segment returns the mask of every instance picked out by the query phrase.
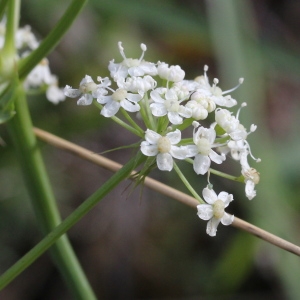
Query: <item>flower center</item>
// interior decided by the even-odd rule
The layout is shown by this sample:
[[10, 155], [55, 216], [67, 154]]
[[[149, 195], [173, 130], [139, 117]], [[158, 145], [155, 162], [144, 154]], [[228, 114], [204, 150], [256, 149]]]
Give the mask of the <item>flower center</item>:
[[121, 63], [124, 65], [129, 68], [132, 67], [136, 67], [140, 65], [140, 60], [138, 59], [127, 58]]
[[112, 99], [115, 101], [119, 102], [123, 100], [127, 97], [127, 91], [124, 89], [119, 89], [112, 94]]
[[170, 112], [178, 112], [179, 108], [179, 104], [178, 100], [169, 99], [165, 101], [165, 105], [166, 109]]
[[224, 211], [225, 205], [223, 201], [218, 199], [213, 205], [213, 214], [215, 218], [220, 219], [223, 217], [224, 213]]
[[158, 151], [161, 153], [166, 153], [170, 152], [171, 148], [171, 144], [170, 140], [166, 137], [162, 137], [158, 139], [157, 145]]
[[206, 156], [209, 155], [210, 149], [211, 151], [211, 146], [207, 138], [199, 138], [198, 143], [197, 141], [197, 145], [199, 153]]
[[87, 82], [89, 83], [85, 83], [81, 85], [79, 89], [80, 89], [80, 90], [83, 94], [87, 94], [87, 93], [95, 91], [97, 88], [97, 84], [93, 82]]

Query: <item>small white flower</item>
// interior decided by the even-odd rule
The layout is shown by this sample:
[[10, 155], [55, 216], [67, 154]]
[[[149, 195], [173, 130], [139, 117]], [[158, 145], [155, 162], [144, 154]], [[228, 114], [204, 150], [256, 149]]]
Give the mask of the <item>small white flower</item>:
[[215, 102], [209, 97], [207, 92], [203, 90], [197, 90], [196, 92], [192, 93], [191, 98], [191, 100], [187, 102], [186, 107], [191, 108], [192, 110], [192, 117], [196, 120], [203, 120], [207, 118], [208, 114], [209, 113], [215, 110], [216, 106]]
[[225, 95], [233, 91], [239, 87], [243, 82], [243, 78], [239, 78], [239, 84], [235, 87], [231, 89], [226, 91], [222, 91], [220, 87], [216, 86], [219, 82], [219, 81], [216, 77], [213, 81], [213, 85], [211, 86], [208, 79], [207, 74], [208, 67], [206, 65], [204, 68], [204, 76], [200, 76], [195, 80], [199, 83], [200, 87], [200, 88], [196, 90], [199, 91], [203, 93], [206, 93], [208, 97], [210, 97], [215, 103], [216, 104], [220, 106], [231, 107], [237, 104], [237, 103], [238, 102], [229, 95]]
[[117, 81], [117, 83], [118, 87], [134, 93], [138, 93], [143, 96], [147, 91], [152, 90], [156, 87], [157, 83], [156, 82], [151, 76], [147, 75], [143, 77], [137, 77], [133, 76], [133, 77], [122, 78], [120, 77]]
[[234, 219], [234, 216], [226, 213], [224, 209], [228, 206], [231, 201], [233, 201], [233, 195], [226, 192], [220, 192], [218, 196], [213, 190], [208, 188], [203, 188], [203, 196], [205, 200], [209, 204], [201, 204], [197, 206], [197, 213], [200, 218], [204, 220], [208, 220], [206, 231], [208, 235], [212, 236], [216, 236], [217, 227], [220, 222], [224, 225], [231, 225]]
[[165, 79], [168, 81], [175, 82], [179, 82], [183, 80], [185, 75], [185, 73], [181, 68], [181, 67], [177, 65], [175, 66], [170, 66], [169, 68], [169, 65], [163, 62], [158, 62], [157, 71], [160, 78]]
[[139, 94], [135, 94], [127, 92], [125, 89], [116, 89], [118, 90], [114, 91], [112, 95], [108, 96], [98, 96], [97, 101], [101, 104], [105, 104], [105, 105], [101, 111], [101, 114], [106, 117], [110, 117], [114, 116], [119, 110], [121, 106], [122, 107], [127, 111], [132, 112], [136, 112], [140, 110], [140, 106], [137, 102], [141, 100], [142, 96]]
[[36, 88], [41, 86], [44, 84], [48, 85], [52, 83], [53, 81], [53, 76], [51, 73], [48, 60], [45, 58], [41, 60], [41, 62], [37, 65], [36, 65], [34, 69], [29, 73], [24, 82], [24, 85], [26, 89], [32, 88]]
[[20, 28], [17, 30], [15, 40], [16, 44], [16, 48], [19, 50], [26, 48], [33, 50], [37, 48], [39, 44], [35, 36], [31, 31], [31, 27], [28, 25], [21, 28]]
[[48, 100], [54, 104], [58, 104], [60, 102], [65, 100], [65, 96], [63, 90], [57, 86], [57, 83], [56, 83], [49, 85], [49, 86], [46, 92], [46, 96]]
[[124, 60], [120, 63], [114, 63], [114, 60], [110, 61], [108, 68], [110, 72], [112, 78], [116, 81], [120, 78], [126, 78], [128, 75], [137, 77], [139, 76], [150, 75], [152, 76], [157, 75], [157, 69], [154, 63], [147, 62], [143, 60], [144, 54], [147, 49], [145, 44], [141, 44], [142, 54], [140, 58], [138, 59], [126, 58], [123, 47], [121, 42], [118, 42], [119, 51]]
[[163, 136], [147, 128], [145, 135], [145, 140], [141, 144], [141, 150], [144, 155], [149, 156], [156, 156], [156, 160], [158, 168], [163, 171], [171, 171], [173, 167], [173, 157], [179, 159], [185, 159], [188, 153], [187, 148], [183, 147], [174, 146], [179, 143], [181, 139], [181, 132], [177, 128], [174, 132], [170, 132]]
[[196, 127], [200, 124], [197, 122], [193, 122], [194, 127], [193, 140], [195, 145], [188, 145], [186, 146], [189, 151], [189, 157], [195, 156], [193, 164], [194, 171], [198, 174], [204, 175], [208, 170], [211, 164], [211, 160], [220, 165], [225, 159], [225, 155], [220, 155], [215, 152], [211, 147], [218, 147], [214, 143], [216, 136], [216, 131], [212, 128], [205, 128], [201, 126], [196, 131]]
[[235, 116], [233, 116], [231, 112], [226, 109], [217, 108], [215, 112], [215, 119], [218, 125], [223, 128], [226, 132], [231, 138], [231, 139], [236, 141], [239, 140], [244, 140], [246, 139], [248, 134], [245, 128], [239, 121]]
[[81, 96], [77, 102], [78, 105], [89, 105], [92, 103], [93, 99], [97, 97], [97, 90], [98, 86], [97, 85], [89, 75], [86, 75], [81, 81], [79, 87], [79, 89], [71, 89], [73, 88], [67, 85], [64, 89], [64, 93], [67, 97], [74, 98]]
[[242, 168], [242, 175], [244, 176], [245, 186], [245, 191], [246, 197], [250, 200], [251, 200], [256, 196], [255, 185], [259, 183], [260, 178], [259, 173], [256, 169], [250, 167], [248, 163], [247, 157], [249, 153], [248, 151], [244, 151], [240, 156], [240, 161]]
[[185, 96], [182, 100], [178, 96], [178, 89], [176, 88], [166, 89], [168, 88], [158, 88], [150, 93], [151, 100], [154, 102], [149, 105], [153, 115], [159, 117], [167, 115], [170, 122], [175, 125], [183, 123], [183, 117], [188, 118], [192, 117], [192, 112], [190, 108], [188, 108], [179, 104], [187, 99]]

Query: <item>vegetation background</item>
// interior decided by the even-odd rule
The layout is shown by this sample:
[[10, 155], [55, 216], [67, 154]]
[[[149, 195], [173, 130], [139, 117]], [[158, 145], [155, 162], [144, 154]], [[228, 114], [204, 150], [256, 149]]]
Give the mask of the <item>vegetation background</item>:
[[[107, 64], [112, 59], [122, 61], [116, 44], [121, 40], [128, 57], [140, 57], [140, 42], [147, 45], [146, 59], [155, 62], [159, 60], [172, 64], [179, 64], [186, 72], [186, 78], [191, 79], [203, 73], [203, 65], [210, 65], [209, 76], [220, 78], [220, 87], [225, 90], [235, 86], [239, 77], [245, 77], [245, 82], [233, 95], [240, 103], [247, 101], [248, 107], [242, 110], [240, 118], [248, 127], [253, 123], [258, 125], [258, 130], [249, 137], [254, 155], [263, 159], [260, 164], [251, 163], [261, 172], [261, 181], [257, 188], [258, 196], [250, 202], [244, 195], [244, 186], [211, 176], [211, 180], [217, 192], [225, 190], [235, 195], [229, 212], [299, 245], [300, 179], [299, 140], [300, 86], [300, 1], [263, 0], [259, 1], [177, 0], [91, 0], [66, 36], [49, 58], [52, 71], [59, 76], [61, 86], [70, 85], [76, 88], [85, 74], [93, 76], [108, 76]], [[233, 227], [220, 227], [214, 239], [205, 234], [206, 222], [201, 221], [192, 209], [144, 188], [131, 193], [127, 181], [108, 196], [69, 232], [70, 239], [93, 287], [100, 299], [300, 299], [300, 259]], [[41, 239], [6, 128], [1, 126], [0, 135], [4, 142], [0, 149], [0, 269], [2, 273]], [[55, 106], [42, 95], [28, 97], [35, 126], [49, 131], [98, 153], [138, 141], [134, 137], [101, 116], [95, 107], [78, 107], [74, 98]], [[67, 216], [110, 176], [109, 172], [53, 147], [40, 143], [59, 204], [62, 215]], [[49, 257], [46, 253], [0, 293], [0, 298], [7, 300], [65, 300], [71, 297]], [[41, 39], [46, 36], [68, 5], [69, 1], [47, 0], [22, 0], [21, 25], [30, 24], [35, 34]], [[154, 172], [152, 177], [184, 190], [174, 174]], [[132, 156], [132, 150], [107, 152], [106, 156], [123, 164]], [[205, 180], [191, 172], [188, 176], [200, 194], [205, 184]], [[228, 159], [222, 170], [239, 175], [238, 165]]]

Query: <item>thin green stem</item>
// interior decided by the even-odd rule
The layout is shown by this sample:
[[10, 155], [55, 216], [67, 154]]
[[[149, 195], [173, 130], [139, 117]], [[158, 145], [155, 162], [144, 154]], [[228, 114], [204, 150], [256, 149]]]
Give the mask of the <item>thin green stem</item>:
[[[7, 124], [8, 129], [15, 146], [16, 151], [23, 171], [24, 179], [30, 194], [33, 206], [41, 231], [46, 234], [60, 224], [61, 220], [49, 179], [39, 150], [37, 146], [32, 124], [22, 84], [15, 90], [14, 101], [16, 114]], [[74, 294], [75, 299], [89, 300], [96, 299], [92, 290], [85, 276], [69, 242], [66, 236], [62, 236], [57, 242], [53, 248], [51, 253], [57, 266], [60, 270], [70, 289]]]
[[5, 39], [3, 47], [0, 52], [1, 52], [0, 57], [0, 63], [1, 77], [1, 81], [4, 78], [10, 78], [15, 72], [15, 61], [16, 57], [15, 40], [15, 36], [18, 25], [19, 17], [20, 4], [20, 0], [12, 0], [8, 2], [7, 9], [7, 19], [6, 24]]
[[152, 114], [150, 109], [148, 97], [146, 93], [140, 102], [140, 113], [145, 124], [148, 129], [151, 129], [155, 131], [157, 130], [155, 121]]
[[175, 170], [179, 177], [190, 192], [193, 196], [193, 197], [199, 201], [199, 203], [204, 204], [205, 202], [203, 200], [194, 189], [190, 184], [179, 168], [175, 162], [174, 162], [173, 166]]
[[[216, 175], [230, 180], [244, 183], [244, 177], [242, 175], [238, 177], [231, 175], [228, 174], [211, 168], [210, 167], [209, 172]], [[193, 160], [190, 158], [186, 158], [185, 161], [191, 164], [193, 164]]]
[[[113, 116], [109, 118], [111, 119], [118, 124], [127, 130], [136, 135], [142, 138], [144, 138], [144, 132], [140, 132], [140, 130], [138, 130], [126, 123], [122, 120], [119, 118], [115, 116]], [[95, 105], [99, 108], [102, 109], [103, 107], [102, 105], [95, 101], [94, 100]]]
[[129, 123], [137, 130], [139, 131], [143, 138], [144, 134], [144, 130], [140, 127], [138, 125], [131, 117], [127, 112], [125, 109], [121, 108], [121, 111], [124, 116]]
[[209, 169], [210, 173], [214, 174], [227, 179], [240, 182], [244, 183], [244, 177], [242, 175], [238, 177], [227, 174], [228, 173], [221, 172], [217, 170], [211, 168]]
[[[105, 183], [91, 196], [85, 201], [71, 214], [58, 226], [54, 229], [41, 241], [26, 254], [9, 269], [0, 277], [0, 291], [32, 263], [42, 254], [50, 247], [68, 230], [74, 225], [86, 214], [101, 200], [113, 189], [121, 182], [130, 176], [131, 172], [139, 165], [146, 160], [146, 157], [139, 152], [135, 157], [134, 157], [126, 164]], [[87, 297], [82, 299], [88, 299]]]
[[48, 35], [41, 43], [38, 48], [25, 58], [19, 61], [19, 76], [22, 81], [37, 64], [53, 50], [60, 41], [64, 35], [70, 27], [88, 0], [73, 0], [72, 2], [62, 17], [57, 24]]

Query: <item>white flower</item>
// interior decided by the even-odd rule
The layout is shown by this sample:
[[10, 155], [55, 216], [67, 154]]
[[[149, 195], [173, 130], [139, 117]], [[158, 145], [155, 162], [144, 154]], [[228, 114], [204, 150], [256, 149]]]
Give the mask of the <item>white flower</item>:
[[176, 88], [166, 89], [168, 88], [158, 88], [153, 91], [149, 94], [154, 103], [149, 104], [153, 115], [159, 117], [167, 115], [170, 122], [175, 125], [183, 123], [183, 117], [188, 118], [192, 117], [192, 112], [190, 108], [188, 108], [179, 104], [187, 99], [186, 98], [180, 99], [178, 96], [178, 89]]
[[24, 85], [26, 89], [28, 89], [32, 87], [35, 88], [42, 86], [44, 84], [48, 85], [52, 83], [53, 81], [53, 76], [51, 73], [48, 60], [46, 58], [42, 59], [40, 63], [34, 67], [34, 69], [29, 73], [24, 82]]
[[146, 45], [145, 44], [141, 44], [142, 54], [140, 58], [138, 59], [126, 58], [124, 51], [124, 49], [121, 42], [118, 42], [118, 45], [120, 53], [124, 60], [120, 63], [114, 63], [114, 60], [110, 61], [108, 68], [110, 72], [112, 78], [116, 81], [120, 78], [125, 78], [129, 75], [132, 76], [157, 75], [157, 69], [154, 63], [147, 62], [143, 60], [144, 54], [147, 49]]
[[156, 156], [156, 160], [158, 168], [163, 171], [171, 171], [173, 167], [173, 157], [179, 159], [185, 159], [188, 153], [185, 147], [174, 146], [179, 143], [181, 139], [181, 132], [177, 128], [174, 132], [170, 132], [165, 135], [167, 136], [162, 136], [154, 131], [147, 129], [145, 135], [145, 140], [141, 144], [141, 150], [144, 155], [149, 156]]
[[204, 175], [208, 170], [211, 164], [211, 160], [220, 165], [225, 159], [225, 155], [220, 155], [213, 151], [211, 147], [218, 147], [214, 143], [216, 136], [216, 131], [212, 128], [207, 129], [201, 126], [196, 131], [196, 127], [199, 126], [199, 123], [194, 121], [193, 123], [194, 127], [193, 140], [195, 145], [190, 145], [186, 146], [189, 151], [189, 157], [195, 156], [193, 164], [194, 171], [198, 174]]
[[58, 104], [60, 102], [65, 100], [65, 96], [63, 90], [57, 86], [57, 83], [50, 84], [46, 92], [46, 96], [48, 100], [54, 104]]
[[186, 107], [193, 109], [192, 110], [192, 117], [196, 120], [203, 120], [207, 118], [208, 114], [209, 113], [215, 110], [216, 106], [215, 102], [208, 96], [206, 91], [202, 90], [197, 90], [196, 92], [192, 93], [191, 98], [191, 100], [187, 102]]
[[183, 80], [185, 75], [185, 73], [181, 68], [181, 67], [177, 65], [175, 66], [170, 66], [169, 68], [169, 65], [163, 62], [158, 62], [157, 71], [160, 78], [165, 79], [168, 81], [175, 82], [179, 82]]
[[242, 124], [240, 124], [239, 120], [234, 116], [226, 109], [217, 108], [215, 112], [215, 119], [218, 125], [224, 129], [228, 134], [231, 138], [231, 139], [236, 141], [239, 140], [244, 140], [246, 139], [248, 134], [245, 128]]
[[17, 30], [15, 39], [16, 43], [16, 48], [18, 49], [27, 48], [27, 47], [32, 50], [36, 49], [38, 47], [39, 43], [36, 38], [34, 34], [31, 31], [31, 27], [28, 25], [21, 28], [20, 28]]
[[250, 200], [251, 200], [256, 196], [255, 185], [259, 183], [260, 178], [259, 173], [256, 169], [250, 167], [248, 163], [247, 157], [249, 153], [249, 152], [245, 150], [240, 156], [240, 161], [242, 168], [242, 175], [244, 176], [245, 186], [245, 191], [246, 197]]
[[220, 87], [216, 86], [219, 82], [219, 81], [216, 77], [213, 81], [213, 85], [211, 86], [208, 79], [207, 74], [208, 66], [204, 66], [204, 75], [203, 77], [201, 76], [196, 79], [200, 86], [200, 88], [196, 90], [199, 91], [203, 93], [206, 93], [208, 97], [210, 97], [215, 103], [216, 104], [220, 106], [231, 107], [237, 104], [237, 103], [238, 102], [229, 95], [225, 95], [233, 91], [239, 87], [243, 82], [243, 78], [239, 78], [239, 84], [235, 87], [231, 89], [226, 91], [222, 91]]
[[134, 93], [138, 93], [143, 96], [146, 92], [155, 88], [157, 84], [155, 80], [151, 77], [151, 76], [147, 75], [143, 77], [134, 77], [136, 76], [130, 77], [125, 78], [127, 79], [120, 77], [117, 81], [117, 83], [118, 87]]
[[78, 105], [89, 105], [92, 103], [93, 99], [97, 97], [97, 90], [98, 86], [97, 85], [89, 75], [86, 75], [81, 81], [79, 87], [79, 89], [71, 89], [73, 88], [67, 85], [64, 89], [64, 93], [67, 97], [74, 98], [81, 96], [77, 102]]
[[233, 201], [233, 195], [226, 192], [220, 192], [218, 196], [213, 190], [208, 188], [203, 188], [203, 196], [205, 200], [208, 204], [201, 204], [197, 206], [198, 213], [199, 218], [204, 220], [208, 220], [206, 231], [208, 235], [212, 236], [216, 236], [217, 227], [220, 222], [224, 225], [231, 225], [234, 219], [234, 216], [226, 213], [224, 209], [228, 206], [231, 201]]
[[106, 117], [111, 117], [115, 115], [118, 111], [120, 107], [122, 107], [127, 111], [132, 112], [136, 112], [140, 110], [140, 106], [137, 102], [141, 100], [142, 96], [138, 94], [129, 93], [124, 89], [117, 89], [112, 95], [108, 96], [98, 96], [97, 101], [101, 104], [105, 104], [105, 105], [101, 111], [101, 114]]

